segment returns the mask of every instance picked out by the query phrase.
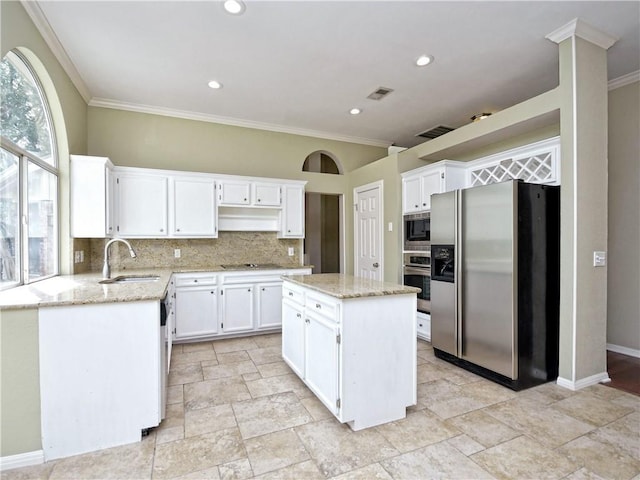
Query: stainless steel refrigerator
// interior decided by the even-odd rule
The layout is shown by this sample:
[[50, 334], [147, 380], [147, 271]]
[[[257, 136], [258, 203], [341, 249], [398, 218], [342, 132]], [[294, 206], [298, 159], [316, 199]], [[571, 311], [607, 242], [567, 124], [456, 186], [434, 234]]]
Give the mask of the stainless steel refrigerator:
[[558, 373], [559, 297], [559, 187], [524, 183], [517, 180], [433, 195], [431, 201], [431, 313], [432, 343], [436, 356], [517, 390], [555, 379]]

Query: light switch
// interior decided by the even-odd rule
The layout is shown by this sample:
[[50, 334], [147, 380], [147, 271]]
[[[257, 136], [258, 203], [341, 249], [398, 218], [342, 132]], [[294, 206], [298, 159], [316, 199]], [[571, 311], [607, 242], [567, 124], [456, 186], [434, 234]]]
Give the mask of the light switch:
[[604, 251], [594, 251], [593, 254], [593, 266], [595, 267], [599, 267], [606, 266], [606, 252]]
[[388, 224], [388, 231], [391, 232], [393, 231], [393, 224], [394, 223], [390, 222]]

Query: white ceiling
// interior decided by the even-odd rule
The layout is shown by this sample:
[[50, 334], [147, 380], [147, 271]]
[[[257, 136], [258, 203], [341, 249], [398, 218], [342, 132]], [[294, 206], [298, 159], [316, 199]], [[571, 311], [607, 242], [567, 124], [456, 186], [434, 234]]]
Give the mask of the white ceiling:
[[[249, 1], [242, 17], [225, 13], [220, 1], [206, 1], [41, 1], [27, 9], [33, 15], [39, 6], [54, 35], [72, 64], [67, 70], [91, 104], [168, 114], [379, 145], [413, 146], [425, 140], [414, 135], [440, 124], [456, 127], [466, 124], [474, 113], [495, 112], [554, 88], [558, 83], [558, 46], [544, 37], [576, 17], [619, 39], [608, 51], [608, 75], [610, 80], [640, 70], [640, 1], [463, 2], [397, 1]], [[366, 96], [382, 85], [395, 91], [381, 101], [368, 100]], [[420, 54], [432, 54], [436, 60], [428, 67], [417, 68], [413, 62]], [[212, 78], [225, 85], [218, 91], [206, 87]], [[350, 108], [358, 106], [364, 111], [358, 116], [349, 115]]]

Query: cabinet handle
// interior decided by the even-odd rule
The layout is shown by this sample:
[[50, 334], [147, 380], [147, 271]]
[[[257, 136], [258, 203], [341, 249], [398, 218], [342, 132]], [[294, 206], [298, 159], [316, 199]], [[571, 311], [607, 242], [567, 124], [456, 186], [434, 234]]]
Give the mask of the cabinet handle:
[[307, 319], [304, 321], [308, 324], [310, 324], [310, 320], [308, 319]]
[[317, 309], [321, 309], [321, 305], [316, 303], [316, 305], [315, 305]]
[[297, 313], [296, 316], [297, 318], [301, 318], [301, 314], [299, 313]]
[[258, 198], [257, 201], [260, 202], [261, 202], [261, 199]]
[[251, 292], [251, 288], [248, 288], [247, 291], [250, 292]]
[[421, 204], [424, 206], [426, 206], [426, 203]]
[[244, 198], [243, 201], [247, 201], [247, 198]]
[[214, 291], [209, 292], [212, 294], [214, 294]]
[[293, 296], [294, 295], [293, 292], [288, 292], [289, 297], [290, 296]]
[[418, 208], [420, 206], [416, 204], [415, 206], [414, 204], [414, 208]]
[[180, 232], [180, 228], [177, 228], [176, 231], [179, 232]]
[[161, 232], [163, 232], [165, 230], [161, 228], [160, 231]]

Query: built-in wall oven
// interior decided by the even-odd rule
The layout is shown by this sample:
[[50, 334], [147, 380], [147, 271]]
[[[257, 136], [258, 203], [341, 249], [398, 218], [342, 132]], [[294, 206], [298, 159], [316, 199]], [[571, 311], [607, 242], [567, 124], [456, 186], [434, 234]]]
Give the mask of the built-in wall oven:
[[421, 292], [417, 294], [417, 310], [422, 313], [429, 314], [431, 305], [430, 292], [430, 282], [431, 272], [430, 251], [424, 251], [422, 252], [405, 252], [403, 258], [403, 281], [404, 285], [420, 288]]
[[403, 219], [404, 225], [404, 251], [426, 251], [430, 250], [430, 212], [424, 212], [415, 214], [404, 215]]

